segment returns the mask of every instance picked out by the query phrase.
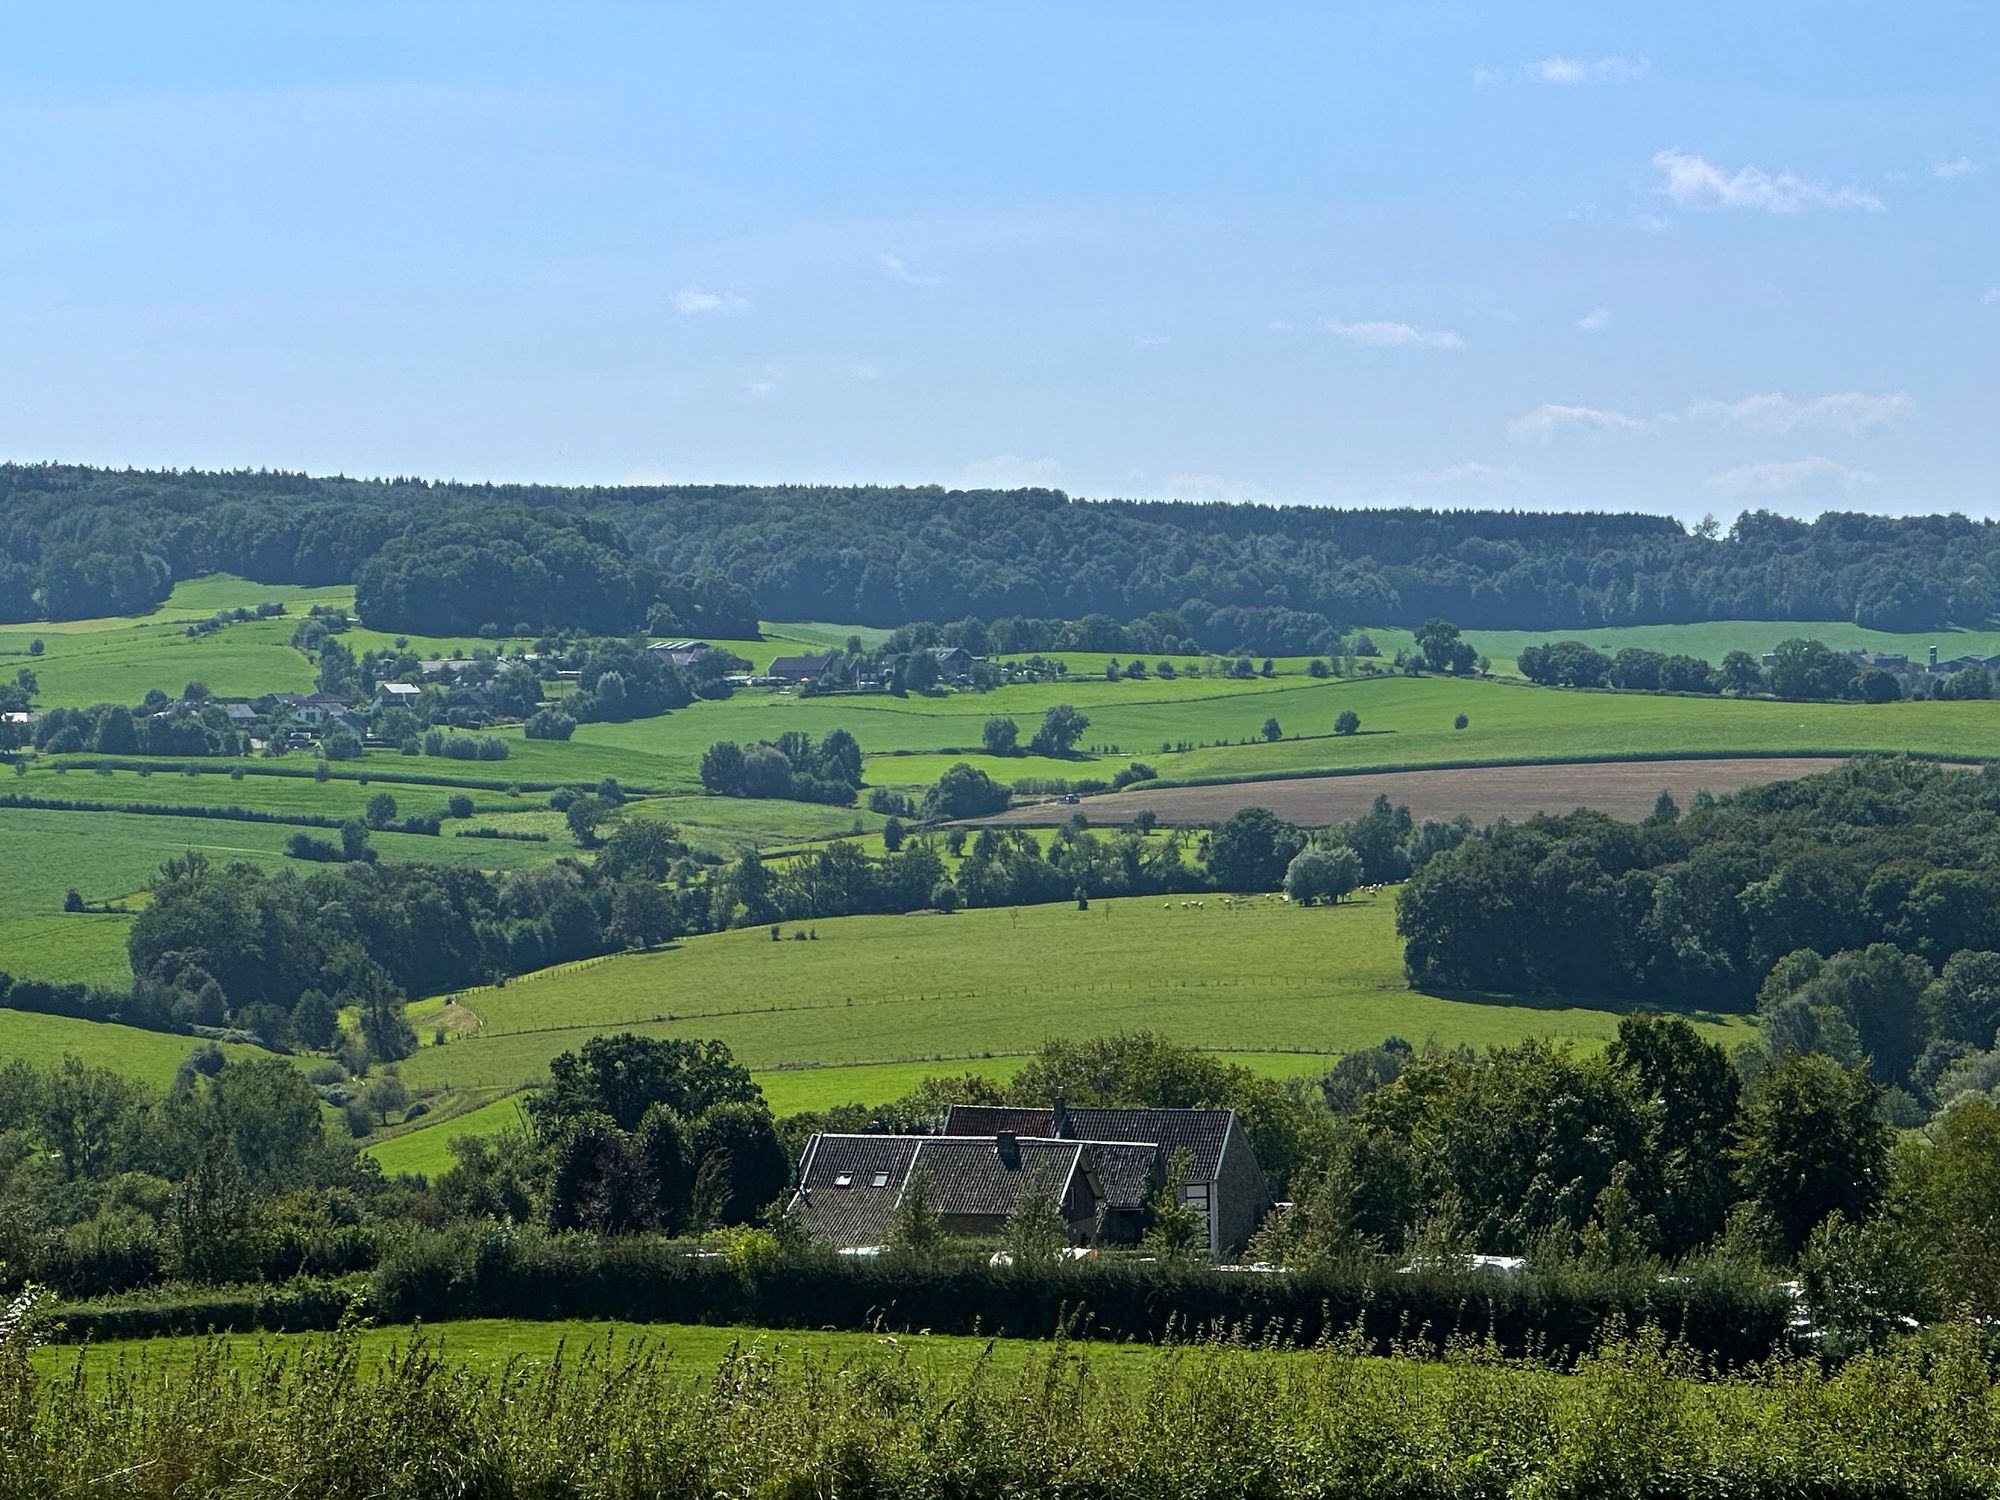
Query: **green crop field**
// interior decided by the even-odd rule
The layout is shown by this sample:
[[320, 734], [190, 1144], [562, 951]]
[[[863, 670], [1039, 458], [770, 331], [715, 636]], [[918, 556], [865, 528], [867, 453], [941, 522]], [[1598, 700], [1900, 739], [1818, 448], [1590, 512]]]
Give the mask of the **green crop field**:
[[448, 1142], [459, 1137], [491, 1134], [527, 1123], [521, 1097], [513, 1093], [430, 1125], [369, 1144], [362, 1153], [375, 1158], [385, 1175], [421, 1175], [434, 1178], [454, 1164]]
[[[474, 1034], [420, 1051], [404, 1065], [404, 1077], [416, 1087], [500, 1088], [537, 1080], [550, 1057], [604, 1031], [721, 1038], [754, 1070], [808, 1063], [903, 1062], [947, 1073], [1034, 1049], [1050, 1037], [1149, 1028], [1187, 1044], [1239, 1053], [1339, 1052], [1395, 1036], [1481, 1046], [1545, 1033], [1598, 1043], [1615, 1033], [1617, 1010], [1570, 1004], [1447, 998], [1412, 990], [1403, 975], [1390, 893], [1329, 909], [1296, 910], [1269, 896], [1226, 905], [1210, 896], [1200, 911], [1153, 899], [1098, 901], [1085, 913], [1066, 905], [969, 911], [950, 916], [859, 917], [806, 924], [817, 941], [773, 941], [763, 928], [698, 937], [666, 951], [592, 961], [458, 997], [482, 1022]], [[1733, 1034], [1742, 1022], [1704, 1019], [1711, 1035]]]

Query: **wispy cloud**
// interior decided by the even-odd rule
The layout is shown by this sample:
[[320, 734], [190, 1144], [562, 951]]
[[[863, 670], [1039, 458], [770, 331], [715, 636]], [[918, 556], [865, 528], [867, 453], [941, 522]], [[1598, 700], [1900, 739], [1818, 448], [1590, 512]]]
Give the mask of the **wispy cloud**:
[[1594, 59], [1583, 59], [1558, 55], [1544, 58], [1529, 64], [1526, 71], [1535, 81], [1566, 86], [1632, 82], [1644, 76], [1650, 66], [1646, 60], [1612, 56]]
[[1361, 346], [1381, 348], [1417, 348], [1451, 350], [1462, 348], [1464, 343], [1457, 333], [1449, 330], [1423, 330], [1405, 322], [1387, 321], [1344, 322], [1330, 319], [1323, 322], [1324, 328], [1331, 334]]
[[1290, 321], [1283, 319], [1271, 319], [1267, 325], [1269, 331], [1281, 334], [1287, 334], [1293, 331], [1293, 325]]
[[1778, 214], [1792, 214], [1814, 209], [1859, 209], [1871, 212], [1886, 211], [1880, 198], [1856, 186], [1837, 186], [1801, 178], [1789, 172], [1773, 174], [1751, 165], [1728, 171], [1697, 155], [1670, 149], [1657, 152], [1651, 160], [1664, 176], [1659, 191], [1678, 206], [1699, 210], [1745, 209]]
[[1952, 179], [1976, 173], [1979, 169], [1978, 164], [1968, 157], [1962, 155], [1954, 159], [1937, 163], [1933, 166], [1932, 176], [1942, 179]]
[[745, 385], [746, 393], [754, 398], [763, 399], [773, 396], [783, 387], [784, 369], [776, 364], [765, 364]]
[[1609, 326], [1611, 319], [1609, 308], [1601, 307], [1594, 307], [1577, 320], [1577, 327], [1586, 332], [1600, 332]]
[[1139, 336], [1134, 339], [1134, 347], [1138, 349], [1147, 349], [1161, 347], [1170, 343], [1170, 336], [1160, 334]]
[[872, 381], [880, 378], [882, 372], [879, 366], [869, 361], [856, 361], [848, 367], [847, 374], [850, 379], [858, 381]]
[[1524, 471], [1516, 466], [1490, 464], [1478, 461], [1469, 461], [1431, 470], [1414, 471], [1403, 475], [1404, 484], [1425, 488], [1485, 486], [1508, 484], [1523, 477]]
[[1799, 459], [1739, 465], [1710, 476], [1708, 485], [1726, 495], [1740, 499], [1771, 498], [1805, 493], [1845, 492], [1873, 482], [1874, 475], [1818, 455]]
[[2000, 303], [2000, 285], [1987, 287], [1981, 298], [1982, 305], [1992, 306]]
[[930, 287], [942, 284], [943, 277], [914, 271], [898, 254], [885, 251], [876, 255], [877, 262], [891, 277], [908, 285], [918, 287]]
[[735, 294], [714, 292], [701, 289], [689, 288], [678, 291], [672, 299], [675, 312], [685, 316], [740, 313], [751, 307], [747, 299]]
[[1647, 424], [1641, 419], [1618, 411], [1575, 405], [1543, 403], [1508, 424], [1508, 433], [1518, 442], [1548, 442], [1563, 432], [1573, 430], [1595, 432], [1640, 430]]
[[1690, 416], [1714, 418], [1729, 424], [1773, 432], [1787, 432], [1800, 427], [1858, 429], [1889, 425], [1905, 419], [1915, 410], [1915, 402], [1905, 393], [1838, 392], [1798, 401], [1774, 390], [1729, 401], [1709, 400], [1695, 403], [1689, 410]]
[[1053, 486], [1061, 471], [1060, 461], [1050, 457], [1031, 458], [1013, 454], [997, 454], [967, 463], [960, 472], [959, 487], [971, 489], [996, 489]]

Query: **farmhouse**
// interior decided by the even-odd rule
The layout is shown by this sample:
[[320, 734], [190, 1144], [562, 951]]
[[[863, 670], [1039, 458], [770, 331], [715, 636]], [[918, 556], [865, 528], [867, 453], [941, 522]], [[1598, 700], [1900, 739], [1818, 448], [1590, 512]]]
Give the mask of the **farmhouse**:
[[838, 653], [832, 651], [817, 655], [780, 656], [774, 660], [765, 676], [781, 682], [796, 684], [816, 679], [829, 670], [837, 659]]
[[940, 678], [951, 681], [961, 681], [969, 678], [975, 661], [970, 652], [960, 646], [933, 647], [930, 653], [937, 664]]
[[[945, 1135], [983, 1135], [1002, 1130], [1061, 1139], [1148, 1146], [1156, 1152], [1161, 1170], [1180, 1152], [1186, 1152], [1187, 1170], [1179, 1189], [1182, 1199], [1196, 1210], [1206, 1223], [1210, 1255], [1217, 1258], [1241, 1250], [1272, 1204], [1267, 1186], [1250, 1141], [1233, 1109], [1161, 1109], [1069, 1108], [1059, 1098], [1050, 1109], [957, 1105], [948, 1110], [942, 1129]], [[1143, 1209], [1143, 1195], [1137, 1204], [1120, 1205], [1119, 1213], [1135, 1213]]]
[[999, 1236], [1021, 1199], [1030, 1192], [1044, 1193], [1058, 1205], [1073, 1245], [1094, 1243], [1106, 1194], [1089, 1143], [1029, 1138], [1003, 1132], [988, 1136], [816, 1135], [809, 1141], [799, 1167], [798, 1184], [786, 1211], [819, 1239], [847, 1250], [888, 1244], [896, 1209], [917, 1182], [947, 1234], [965, 1237]]
[[396, 682], [379, 684], [371, 707], [377, 712], [393, 707], [413, 708], [421, 696], [421, 689], [413, 684]]

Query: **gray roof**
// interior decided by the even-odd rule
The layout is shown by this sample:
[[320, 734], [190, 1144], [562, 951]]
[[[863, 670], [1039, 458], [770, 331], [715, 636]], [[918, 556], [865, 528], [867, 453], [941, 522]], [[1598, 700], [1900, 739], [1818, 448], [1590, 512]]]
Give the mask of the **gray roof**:
[[1034, 1189], [1060, 1199], [1083, 1160], [1085, 1148], [1076, 1142], [1016, 1138], [1011, 1161], [1002, 1157], [1001, 1143], [990, 1137], [924, 1137], [910, 1175], [923, 1175], [931, 1205], [942, 1215], [1004, 1218], [1012, 1213], [1021, 1195]]
[[923, 1138], [886, 1135], [819, 1135], [812, 1138], [800, 1163], [799, 1182], [789, 1210], [817, 1238], [843, 1248], [886, 1244], [892, 1214]]
[[819, 655], [779, 656], [771, 662], [767, 675], [774, 676], [814, 677], [829, 669], [836, 654], [830, 651]]
[[1109, 1210], [1135, 1210], [1143, 1208], [1155, 1189], [1155, 1164], [1162, 1165], [1160, 1148], [1148, 1143], [1083, 1142], [1103, 1192], [1104, 1207]]
[[1217, 1175], [1222, 1148], [1235, 1112], [1225, 1109], [1067, 1108], [1062, 1110], [996, 1106], [954, 1105], [948, 1110], [942, 1132], [948, 1135], [986, 1135], [1005, 1130], [1079, 1140], [1155, 1144], [1166, 1158], [1182, 1148], [1190, 1153], [1189, 1181], [1213, 1181]]

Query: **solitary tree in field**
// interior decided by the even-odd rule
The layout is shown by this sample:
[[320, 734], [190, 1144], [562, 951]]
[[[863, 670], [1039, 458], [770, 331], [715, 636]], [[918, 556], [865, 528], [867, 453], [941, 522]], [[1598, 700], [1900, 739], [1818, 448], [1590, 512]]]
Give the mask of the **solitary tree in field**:
[[1334, 721], [1333, 730], [1336, 735], [1349, 736], [1358, 732], [1360, 725], [1359, 714], [1350, 709], [1340, 711]]
[[982, 729], [982, 744], [987, 754], [998, 756], [1015, 754], [1018, 749], [1019, 727], [1015, 720], [1007, 716], [994, 715], [986, 720]]
[[1268, 742], [1274, 742], [1282, 737], [1282, 731], [1278, 719], [1274, 716], [1266, 718], [1261, 729], [1262, 737]]
[[1469, 727], [1469, 717], [1462, 712], [1456, 715], [1454, 719], [1453, 726], [1455, 730], [1463, 730]]
[[1068, 756], [1089, 725], [1089, 718], [1071, 705], [1059, 704], [1048, 709], [1029, 747], [1035, 754], [1058, 757]]
[[396, 801], [388, 792], [372, 795], [365, 807], [365, 822], [369, 828], [378, 831], [386, 828], [394, 819], [398, 810]]
[[1361, 884], [1363, 871], [1359, 856], [1351, 848], [1341, 846], [1334, 848], [1307, 848], [1295, 856], [1287, 867], [1284, 878], [1284, 892], [1293, 903], [1308, 905], [1324, 902], [1334, 904]]

